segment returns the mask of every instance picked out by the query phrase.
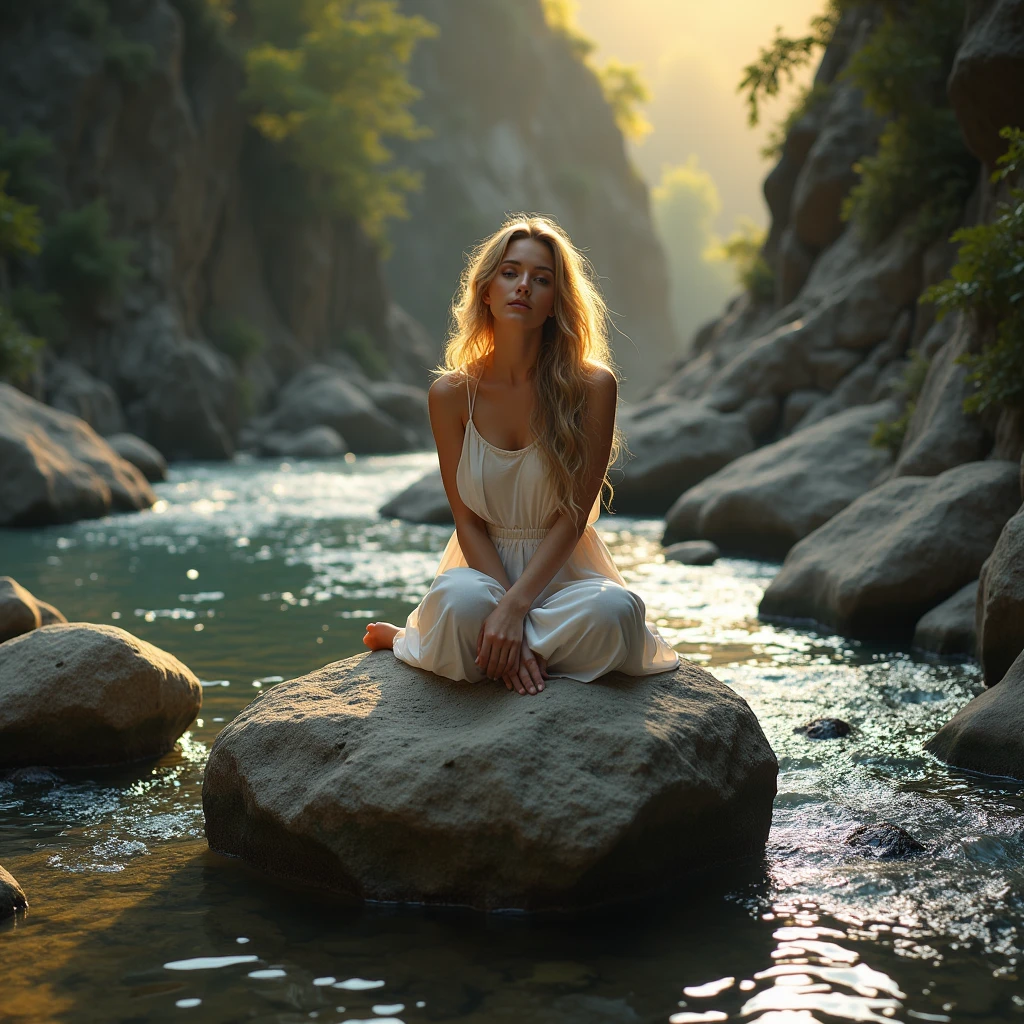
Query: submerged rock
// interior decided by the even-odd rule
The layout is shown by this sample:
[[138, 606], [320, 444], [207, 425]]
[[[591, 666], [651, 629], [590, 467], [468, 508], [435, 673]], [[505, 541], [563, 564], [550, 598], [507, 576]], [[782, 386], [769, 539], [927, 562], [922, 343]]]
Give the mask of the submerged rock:
[[115, 452], [138, 469], [150, 483], [167, 479], [168, 467], [163, 455], [153, 446], [136, 435], [122, 432], [107, 437], [106, 441]]
[[877, 422], [895, 414], [893, 403], [883, 402], [842, 412], [741, 457], [683, 494], [668, 511], [663, 543], [701, 537], [729, 550], [769, 558], [780, 558], [795, 544], [863, 494], [891, 461], [891, 457], [868, 444]]
[[720, 550], [715, 543], [706, 540], [682, 541], [670, 545], [664, 549], [664, 556], [667, 560], [678, 561], [685, 564], [698, 565], [712, 565], [720, 555]]
[[967, 584], [953, 595], [923, 616], [916, 625], [912, 645], [923, 650], [943, 655], [972, 655], [975, 648], [975, 617], [978, 580]]
[[66, 618], [53, 606], [38, 599], [11, 577], [7, 576], [0, 576], [0, 643], [46, 624], [57, 622], [66, 622]]
[[990, 685], [1001, 679], [1024, 647], [1024, 508], [1007, 522], [981, 572], [976, 613], [977, 646], [986, 681]]
[[792, 548], [781, 569], [767, 589], [760, 605], [761, 616], [812, 619], [853, 637], [890, 639], [909, 636], [919, 618], [976, 577], [1006, 522], [1020, 503], [1017, 464], [1006, 461], [985, 461], [961, 465], [934, 477], [897, 477], [862, 496]]
[[43, 405], [9, 385], [0, 383], [0, 508], [0, 527], [54, 524], [102, 516], [114, 510], [137, 510], [150, 507], [157, 498], [140, 472], [122, 458], [83, 421], [70, 414]]
[[202, 792], [210, 848], [242, 857], [266, 871], [369, 899], [468, 905], [477, 908], [566, 909], [620, 901], [658, 889], [686, 873], [764, 852], [776, 789], [777, 761], [754, 715], [741, 696], [689, 662], [673, 672], [636, 678], [613, 673], [591, 684], [555, 677], [542, 694], [521, 700], [500, 685], [458, 683], [411, 668], [384, 651], [356, 656], [268, 690], [222, 730], [211, 751]]
[[17, 913], [26, 911], [29, 905], [24, 892], [14, 877], [0, 864], [0, 921]]
[[116, 626], [74, 623], [43, 626], [0, 645], [0, 767], [31, 765], [78, 766], [113, 764], [162, 755], [168, 751], [197, 715], [202, 699], [201, 683], [189, 669], [170, 654]]
[[805, 734], [809, 739], [820, 740], [827, 740], [841, 738], [849, 734], [851, 729], [850, 725], [842, 719], [823, 717], [812, 720], [804, 725], [795, 728], [793, 732]]
[[888, 822], [882, 822], [857, 827], [846, 836], [844, 842], [862, 856], [878, 859], [901, 859], [925, 852], [926, 847], [913, 838], [906, 830], [899, 826]]
[[941, 760], [953, 766], [990, 775], [1010, 777], [1024, 781], [1024, 651], [1013, 663], [1002, 680], [969, 702], [925, 744], [925, 748]]
[[261, 455], [273, 457], [316, 458], [326, 458], [344, 455], [347, 451], [347, 446], [343, 438], [331, 427], [322, 425], [307, 428], [295, 434], [278, 431], [268, 433], [259, 438], [257, 447]]
[[444, 487], [439, 468], [429, 472], [383, 505], [378, 511], [383, 518], [395, 518], [417, 523], [438, 524], [452, 524], [454, 520]]

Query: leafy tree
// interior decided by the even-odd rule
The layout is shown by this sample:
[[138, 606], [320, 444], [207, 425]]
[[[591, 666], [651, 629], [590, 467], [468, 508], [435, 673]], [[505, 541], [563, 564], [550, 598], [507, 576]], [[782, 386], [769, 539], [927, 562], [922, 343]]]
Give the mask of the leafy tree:
[[651, 124], [638, 108], [639, 104], [650, 102], [651, 96], [650, 90], [642, 79], [637, 66], [625, 64], [615, 59], [610, 59], [601, 67], [596, 70], [605, 98], [613, 113], [617, 125], [624, 136], [637, 141], [653, 130]]
[[9, 172], [0, 170], [0, 376], [20, 382], [30, 373], [35, 364], [36, 354], [42, 345], [42, 341], [28, 333], [7, 307], [10, 290], [8, 262], [11, 257], [38, 254], [41, 225], [36, 208], [13, 197], [6, 190]]
[[902, 413], [894, 420], [883, 420], [878, 423], [870, 439], [870, 444], [875, 447], [888, 449], [895, 457], [901, 448], [911, 419], [914, 413], [930, 367], [930, 361], [914, 348], [908, 352], [909, 360], [898, 388], [905, 396], [905, 404]]
[[773, 271], [761, 253], [767, 233], [748, 218], [738, 218], [738, 228], [721, 244], [721, 257], [733, 263], [740, 284], [758, 302], [769, 303], [774, 301], [775, 283]]
[[286, 159], [303, 168], [312, 199], [327, 210], [355, 215], [370, 234], [380, 239], [386, 218], [405, 215], [404, 193], [418, 186], [420, 178], [406, 168], [386, 166], [393, 156], [384, 143], [388, 137], [411, 139], [424, 135], [407, 108], [421, 94], [407, 80], [404, 70], [416, 42], [437, 32], [434, 26], [420, 17], [401, 16], [392, 0], [251, 0], [253, 43], [245, 58], [247, 81], [243, 98], [254, 107], [252, 123], [264, 137], [281, 146]]

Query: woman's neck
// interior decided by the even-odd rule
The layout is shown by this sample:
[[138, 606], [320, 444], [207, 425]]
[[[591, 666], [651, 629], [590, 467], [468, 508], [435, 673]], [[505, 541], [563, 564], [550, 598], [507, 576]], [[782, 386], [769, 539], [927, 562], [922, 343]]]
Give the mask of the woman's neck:
[[516, 329], [516, 325], [507, 325], [495, 321], [494, 328], [494, 345], [488, 361], [491, 380], [500, 380], [512, 385], [520, 384], [529, 377], [536, 363], [540, 348], [542, 331], [538, 329], [529, 331]]

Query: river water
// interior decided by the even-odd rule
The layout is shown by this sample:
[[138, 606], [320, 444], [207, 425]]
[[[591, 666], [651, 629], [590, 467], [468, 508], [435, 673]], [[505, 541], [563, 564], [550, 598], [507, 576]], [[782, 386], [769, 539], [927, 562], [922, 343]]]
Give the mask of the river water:
[[[430, 453], [331, 462], [267, 460], [175, 465], [153, 511], [39, 530], [0, 532], [0, 567], [73, 620], [115, 623], [175, 654], [204, 680], [201, 716], [173, 752], [154, 764], [93, 771], [20, 770], [0, 777], [0, 860], [23, 884], [32, 905], [27, 917], [0, 925], [1, 1021], [359, 1022], [655, 1022], [1024, 1021], [1024, 987], [1019, 980], [1024, 924], [1022, 787], [949, 770], [922, 752], [922, 743], [982, 686], [976, 666], [921, 658], [757, 621], [757, 603], [777, 566], [727, 558], [708, 568], [664, 562], [658, 521], [604, 516], [597, 524], [627, 580], [675, 647], [741, 693], [754, 709], [780, 761], [779, 789], [766, 859], [666, 900], [593, 920], [545, 921], [435, 909], [368, 907], [266, 878], [240, 862], [209, 853], [204, 838], [200, 788], [207, 752], [218, 731], [263, 688], [358, 652], [367, 619], [402, 621], [429, 584], [450, 529], [382, 521], [375, 509], [436, 462]], [[928, 848], [923, 856], [889, 863], [862, 859], [843, 846], [843, 837], [859, 823], [899, 822]], [[812, 741], [792, 730], [820, 714], [845, 718], [854, 731], [841, 741]]]

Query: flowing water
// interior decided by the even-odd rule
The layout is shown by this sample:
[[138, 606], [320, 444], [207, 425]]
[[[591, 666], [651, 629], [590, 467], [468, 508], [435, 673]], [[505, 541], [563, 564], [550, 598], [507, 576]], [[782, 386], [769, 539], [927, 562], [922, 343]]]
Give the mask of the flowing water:
[[[766, 859], [671, 899], [596, 919], [554, 921], [433, 909], [364, 906], [264, 877], [238, 861], [209, 853], [202, 832], [201, 784], [206, 754], [219, 729], [265, 687], [359, 652], [366, 620], [402, 620], [427, 587], [451, 529], [380, 520], [375, 509], [434, 463], [434, 455], [421, 453], [336, 463], [260, 461], [175, 466], [152, 512], [0, 535], [0, 568], [76, 620], [115, 623], [177, 655], [204, 680], [201, 716], [173, 752], [157, 762], [115, 770], [20, 770], [0, 777], [0, 861], [20, 880], [32, 904], [27, 917], [0, 925], [1, 1021], [144, 1021], [607, 1022], [1024, 1021], [1024, 988], [1018, 979], [1024, 927], [1022, 787], [949, 770], [922, 752], [922, 743], [983, 685], [973, 664], [941, 663], [757, 621], [757, 603], [776, 566], [726, 558], [711, 567], [688, 567], [661, 558], [658, 521], [605, 516], [597, 523], [623, 572], [678, 651], [708, 668], [750, 702], [780, 760], [779, 789]], [[883, 820], [900, 823], [928, 848], [923, 856], [889, 863], [861, 859], [842, 844], [853, 826]], [[819, 714], [845, 718], [854, 730], [841, 741], [812, 741], [792, 730]]]

